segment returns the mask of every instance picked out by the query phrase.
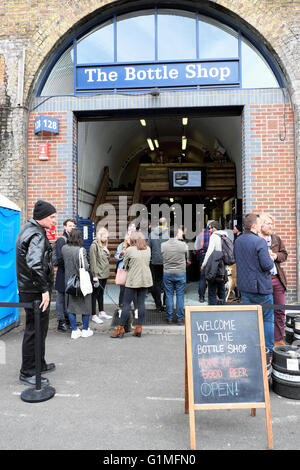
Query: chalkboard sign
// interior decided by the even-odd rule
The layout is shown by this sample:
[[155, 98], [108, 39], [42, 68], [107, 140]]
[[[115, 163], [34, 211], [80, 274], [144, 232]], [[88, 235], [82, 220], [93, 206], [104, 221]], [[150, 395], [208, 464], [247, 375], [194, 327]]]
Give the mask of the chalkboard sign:
[[[211, 409], [251, 408], [254, 416], [256, 408], [265, 408], [266, 412], [269, 447], [272, 447], [269, 395], [261, 306], [237, 305], [239, 306], [220, 306], [186, 307], [185, 311], [186, 319], [186, 411], [193, 414], [194, 410]], [[195, 446], [193, 415], [190, 422], [192, 439], [190, 445]]]

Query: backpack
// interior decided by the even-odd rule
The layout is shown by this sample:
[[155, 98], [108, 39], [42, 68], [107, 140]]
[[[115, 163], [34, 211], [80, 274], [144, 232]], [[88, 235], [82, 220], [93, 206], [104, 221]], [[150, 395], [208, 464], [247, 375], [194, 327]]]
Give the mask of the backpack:
[[235, 264], [234, 250], [234, 246], [233, 243], [227, 236], [218, 234], [219, 237], [220, 235], [222, 248], [223, 256], [223, 261], [225, 265], [230, 265], [228, 266]]

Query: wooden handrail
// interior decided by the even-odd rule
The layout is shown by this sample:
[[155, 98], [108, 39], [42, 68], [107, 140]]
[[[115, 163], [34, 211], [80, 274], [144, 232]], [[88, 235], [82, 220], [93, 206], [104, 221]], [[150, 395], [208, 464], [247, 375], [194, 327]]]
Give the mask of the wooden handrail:
[[107, 192], [109, 180], [109, 168], [107, 165], [105, 168], [104, 166], [104, 171], [103, 176], [101, 181], [96, 199], [94, 203], [93, 208], [90, 215], [90, 219], [96, 224], [97, 220], [96, 212], [99, 205], [104, 202], [105, 197]]
[[138, 203], [140, 202], [141, 184], [140, 179], [142, 171], [142, 165], [139, 165], [136, 177], [135, 185], [133, 193], [132, 204]]

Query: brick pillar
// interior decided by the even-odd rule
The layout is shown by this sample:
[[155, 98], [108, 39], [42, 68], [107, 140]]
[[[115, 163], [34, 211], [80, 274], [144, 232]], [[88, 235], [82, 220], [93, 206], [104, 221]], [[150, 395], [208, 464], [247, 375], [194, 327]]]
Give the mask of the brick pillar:
[[[60, 113], [41, 113], [59, 119], [59, 134], [53, 134], [43, 131], [38, 134], [34, 134], [34, 122], [39, 113], [31, 113], [29, 118], [28, 139], [28, 189], [27, 193], [28, 197], [28, 217], [31, 217], [34, 204], [37, 199], [43, 199], [52, 203], [57, 208], [57, 233], [61, 233], [63, 225], [63, 220], [69, 217], [76, 217], [77, 211], [77, 122], [72, 112]], [[38, 156], [39, 150], [39, 143], [47, 142], [49, 146], [49, 159], [45, 161], [40, 161]]]
[[286, 105], [250, 105], [244, 108], [243, 123], [243, 146], [244, 150], [243, 161], [243, 177], [244, 213], [253, 212], [258, 213], [267, 212], [271, 213], [275, 220], [275, 232], [281, 237], [285, 244], [289, 255], [287, 261], [283, 266], [286, 272], [288, 280], [288, 298], [295, 301], [297, 296], [297, 255], [296, 250], [297, 240], [296, 217], [296, 192], [294, 144], [293, 112], [290, 104]]

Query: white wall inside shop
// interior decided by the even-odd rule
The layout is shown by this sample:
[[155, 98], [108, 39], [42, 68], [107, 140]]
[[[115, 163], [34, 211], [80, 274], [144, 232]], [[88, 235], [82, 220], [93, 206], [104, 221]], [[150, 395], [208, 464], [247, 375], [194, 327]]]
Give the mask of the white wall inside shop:
[[170, 117], [158, 116], [153, 119], [147, 119], [147, 127], [142, 127], [139, 118], [123, 120], [98, 120], [80, 121], [78, 128], [78, 154], [79, 212], [80, 216], [88, 218], [100, 185], [105, 165], [109, 167], [109, 174], [112, 186], [116, 188], [122, 183], [130, 182], [134, 184], [137, 166], [140, 156], [146, 148], [151, 155], [146, 139], [151, 136], [152, 140], [157, 137], [162, 147], [168, 143], [170, 147], [174, 148], [178, 147], [178, 153], [181, 153], [181, 138], [183, 131], [188, 139], [191, 149], [187, 149], [187, 154], [191, 162], [197, 161], [197, 148], [200, 162], [203, 157], [203, 149], [207, 148], [212, 153], [216, 139], [225, 148], [229, 158], [236, 165], [237, 187], [237, 197], [242, 198], [242, 155], [241, 116], [234, 116], [190, 117], [187, 126], [183, 129], [180, 116], [174, 115]]

